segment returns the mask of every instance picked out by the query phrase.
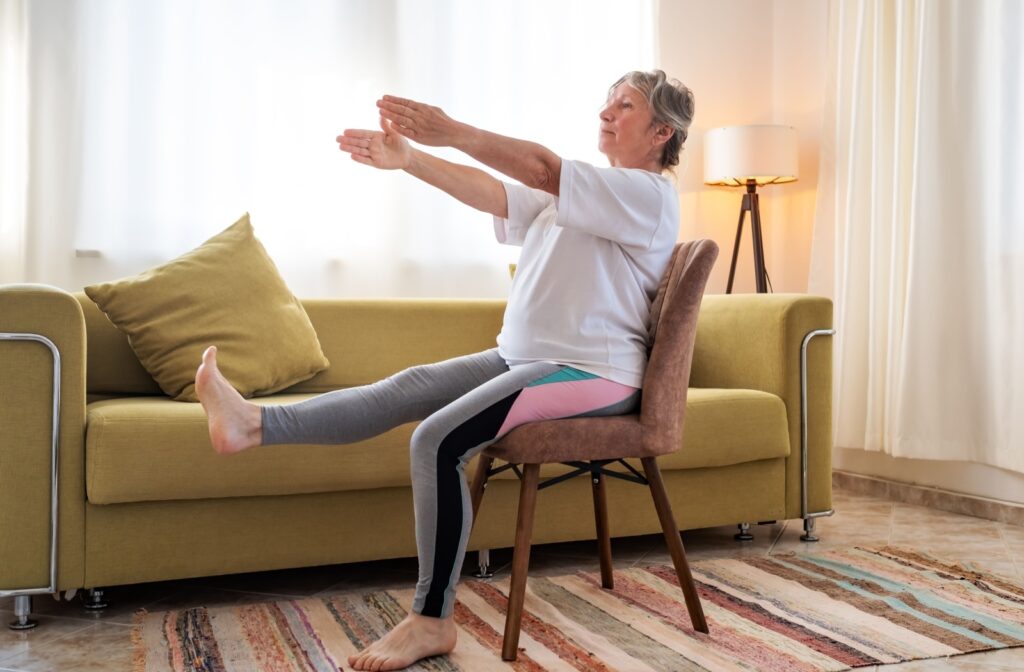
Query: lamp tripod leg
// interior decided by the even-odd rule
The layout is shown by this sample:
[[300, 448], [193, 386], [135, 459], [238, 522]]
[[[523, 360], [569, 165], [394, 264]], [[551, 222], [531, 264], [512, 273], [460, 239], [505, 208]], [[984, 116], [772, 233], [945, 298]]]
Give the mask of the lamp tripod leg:
[[767, 293], [767, 288], [766, 271], [764, 258], [762, 233], [759, 206], [759, 198], [757, 193], [750, 193], [748, 196], [750, 203], [752, 236], [753, 238], [756, 291], [759, 293]]
[[744, 219], [748, 206], [746, 195], [744, 195], [740, 211], [734, 245], [730, 267], [726, 293], [731, 295], [737, 263], [739, 249], [741, 241]]

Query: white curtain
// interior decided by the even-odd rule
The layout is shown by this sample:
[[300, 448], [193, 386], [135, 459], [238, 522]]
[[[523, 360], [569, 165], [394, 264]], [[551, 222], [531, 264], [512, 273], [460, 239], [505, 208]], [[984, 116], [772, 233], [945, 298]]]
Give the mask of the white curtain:
[[24, 4], [23, 0], [0, 0], [0, 283], [15, 282], [25, 280], [26, 201], [27, 191], [27, 49]]
[[1024, 473], [1024, 207], [1020, 197], [1024, 160], [1024, 3], [1013, 1], [962, 2], [955, 0], [851, 0], [831, 2], [829, 78], [810, 289], [835, 298], [835, 439], [837, 447], [866, 449], [908, 458], [973, 461]]
[[[250, 211], [256, 232], [298, 296], [505, 296], [508, 288], [507, 265], [519, 251], [496, 243], [489, 218], [400, 172], [385, 173], [355, 163], [339, 151], [334, 139], [344, 128], [379, 128], [375, 100], [387, 92], [439, 105], [455, 118], [492, 131], [541, 142], [562, 155], [605, 164], [596, 150], [597, 114], [609, 85], [627, 70], [652, 68], [656, 51], [655, 1], [572, 0], [339, 1], [335, 0], [146, 0], [33, 0], [29, 14], [33, 84], [33, 164], [29, 220], [39, 242], [29, 253], [35, 278], [77, 288], [86, 283], [138, 271], [188, 250]], [[426, 149], [451, 160], [474, 163], [456, 151]]]

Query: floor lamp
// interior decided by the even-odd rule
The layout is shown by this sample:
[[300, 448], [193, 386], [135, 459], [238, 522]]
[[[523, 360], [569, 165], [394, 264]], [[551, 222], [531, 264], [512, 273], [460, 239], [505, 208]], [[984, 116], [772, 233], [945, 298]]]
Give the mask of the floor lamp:
[[747, 125], [714, 128], [706, 132], [704, 138], [704, 184], [747, 188], [741, 204], [726, 293], [732, 292], [745, 215], [750, 212], [756, 292], [763, 293], [768, 292], [768, 276], [764, 260], [762, 232], [757, 187], [795, 181], [798, 176], [798, 147], [796, 130], [792, 127], [779, 125]]

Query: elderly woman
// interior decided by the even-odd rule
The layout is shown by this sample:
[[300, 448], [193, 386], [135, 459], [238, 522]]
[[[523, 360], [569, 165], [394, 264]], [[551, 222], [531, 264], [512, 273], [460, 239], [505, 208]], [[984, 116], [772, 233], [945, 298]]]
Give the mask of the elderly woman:
[[[456, 647], [455, 592], [473, 520], [464, 466], [472, 457], [520, 424], [544, 419], [629, 413], [637, 408], [645, 368], [650, 307], [677, 240], [679, 211], [675, 184], [662, 173], [676, 165], [695, 109], [691, 91], [656, 71], [628, 73], [612, 86], [600, 114], [598, 146], [612, 167], [604, 168], [562, 158], [541, 145], [498, 135], [455, 121], [437, 107], [387, 95], [378, 102], [381, 131], [347, 130], [336, 140], [354, 161], [381, 169], [401, 169], [492, 216], [497, 242], [523, 247], [495, 349], [408, 369], [375, 384], [336, 391], [293, 405], [259, 407], [244, 400], [216, 368], [216, 348], [209, 348], [197, 373], [197, 391], [208, 417], [213, 447], [224, 454], [270, 444], [345, 444], [363, 440], [413, 420], [421, 420], [411, 439], [411, 462], [419, 572], [412, 612], [388, 634], [348, 660], [357, 670], [395, 670]], [[410, 146], [409, 139], [422, 145], [454, 147], [521, 183], [503, 182], [480, 170], [446, 161]]]

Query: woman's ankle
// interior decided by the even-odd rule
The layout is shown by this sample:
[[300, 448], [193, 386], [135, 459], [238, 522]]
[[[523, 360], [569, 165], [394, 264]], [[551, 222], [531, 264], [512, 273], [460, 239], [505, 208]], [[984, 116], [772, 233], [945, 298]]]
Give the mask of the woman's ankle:
[[248, 408], [249, 424], [247, 436], [252, 447], [261, 446], [263, 437], [262, 407], [251, 402], [246, 402]]

